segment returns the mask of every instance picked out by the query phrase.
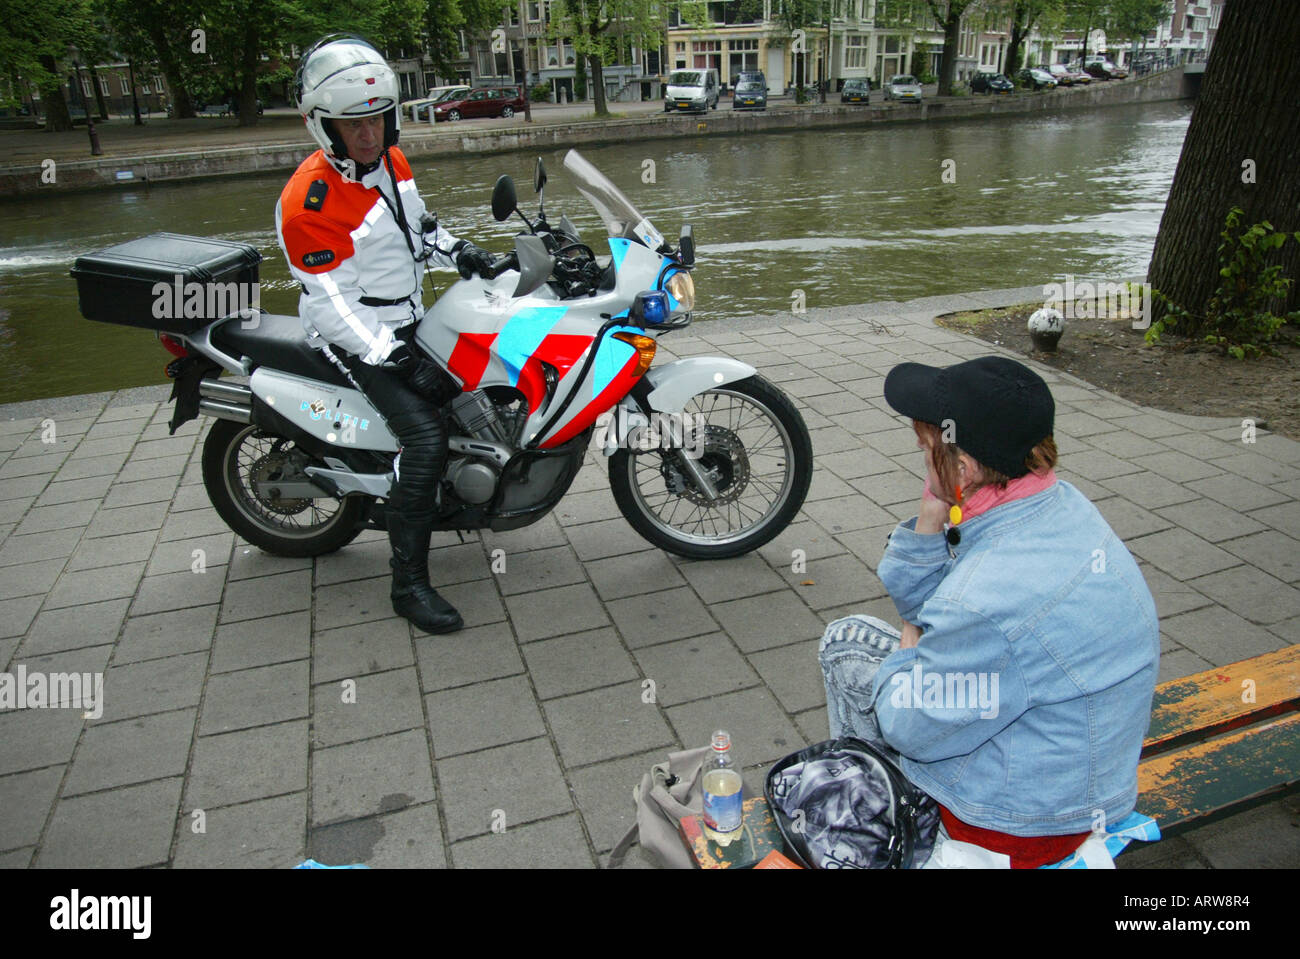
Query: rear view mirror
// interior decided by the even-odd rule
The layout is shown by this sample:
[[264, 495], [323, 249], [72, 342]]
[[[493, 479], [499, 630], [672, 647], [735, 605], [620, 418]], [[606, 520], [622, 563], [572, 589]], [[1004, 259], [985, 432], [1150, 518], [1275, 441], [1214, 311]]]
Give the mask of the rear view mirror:
[[683, 226], [679, 242], [679, 254], [680, 262], [685, 266], [691, 266], [695, 261], [695, 245], [693, 235], [693, 227], [688, 224]]
[[512, 296], [517, 297], [525, 296], [541, 287], [549, 278], [554, 267], [554, 261], [541, 238], [536, 236], [522, 235], [516, 238], [515, 250], [519, 264], [520, 278]]
[[517, 209], [517, 198], [514, 183], [510, 176], [502, 175], [496, 182], [493, 192], [491, 205], [494, 217], [499, 223], [504, 221]]
[[535, 192], [541, 193], [547, 181], [547, 178], [542, 159], [538, 157], [535, 168], [534, 184]]

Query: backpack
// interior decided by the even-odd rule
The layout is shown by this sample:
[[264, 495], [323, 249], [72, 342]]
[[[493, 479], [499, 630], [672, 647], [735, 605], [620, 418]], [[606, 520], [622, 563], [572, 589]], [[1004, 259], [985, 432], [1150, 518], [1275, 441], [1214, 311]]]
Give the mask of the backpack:
[[679, 832], [679, 820], [703, 811], [702, 767], [713, 747], [705, 746], [670, 753], [666, 762], [653, 765], [632, 792], [637, 821], [618, 843], [610, 855], [609, 868], [618, 868], [633, 844], [639, 842], [643, 855], [659, 868], [689, 869], [695, 866]]
[[845, 737], [804, 748], [777, 762], [767, 774], [764, 791], [767, 804], [785, 843], [787, 855], [803, 868], [868, 868], [903, 869], [920, 867], [930, 856], [939, 825], [939, 810], [934, 800], [911, 784], [890, 755], [860, 739]]

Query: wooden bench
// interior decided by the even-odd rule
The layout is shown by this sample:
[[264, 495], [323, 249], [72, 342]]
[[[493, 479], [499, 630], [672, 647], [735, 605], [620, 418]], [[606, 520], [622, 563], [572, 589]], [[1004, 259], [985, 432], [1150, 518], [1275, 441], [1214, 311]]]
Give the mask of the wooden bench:
[[[1160, 684], [1155, 690], [1151, 720], [1138, 768], [1139, 797], [1136, 810], [1156, 820], [1164, 836], [1190, 827], [1206, 817], [1255, 802], [1300, 782], [1300, 644]], [[783, 849], [781, 837], [763, 796], [745, 800], [745, 844], [723, 851], [703, 837], [697, 816], [682, 821], [682, 836], [697, 865], [703, 868], [731, 868], [752, 866], [772, 849]]]
[[1300, 655], [1300, 644], [1159, 685], [1155, 693], [1151, 722], [1138, 770], [1139, 786], [1138, 811], [1156, 820], [1165, 836], [1208, 816], [1265, 796], [1300, 781]]

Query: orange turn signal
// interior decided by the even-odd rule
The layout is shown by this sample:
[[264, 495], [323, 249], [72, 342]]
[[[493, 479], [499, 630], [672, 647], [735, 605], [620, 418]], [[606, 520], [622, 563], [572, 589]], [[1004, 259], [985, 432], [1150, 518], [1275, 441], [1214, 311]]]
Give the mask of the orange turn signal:
[[632, 374], [635, 377], [640, 377], [652, 364], [657, 346], [657, 342], [654, 338], [640, 334], [623, 331], [612, 333], [612, 337], [629, 344], [639, 353], [639, 361]]

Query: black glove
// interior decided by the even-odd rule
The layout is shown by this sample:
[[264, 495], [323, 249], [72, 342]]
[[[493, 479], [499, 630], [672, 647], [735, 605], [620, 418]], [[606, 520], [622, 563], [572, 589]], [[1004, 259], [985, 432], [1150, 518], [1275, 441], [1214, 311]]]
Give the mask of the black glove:
[[476, 273], [482, 277], [495, 261], [494, 255], [467, 242], [462, 240], [453, 249], [457, 268], [462, 278], [469, 279]]
[[436, 363], [426, 358], [404, 343], [400, 343], [389, 355], [384, 365], [396, 369], [414, 391], [433, 402], [437, 406], [442, 406], [461, 392], [452, 377]]

